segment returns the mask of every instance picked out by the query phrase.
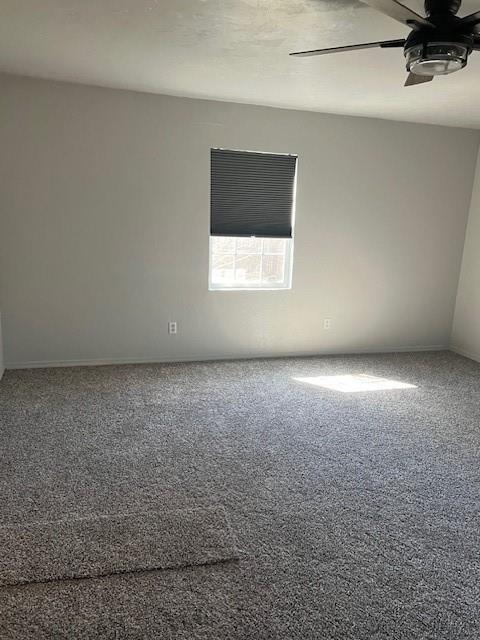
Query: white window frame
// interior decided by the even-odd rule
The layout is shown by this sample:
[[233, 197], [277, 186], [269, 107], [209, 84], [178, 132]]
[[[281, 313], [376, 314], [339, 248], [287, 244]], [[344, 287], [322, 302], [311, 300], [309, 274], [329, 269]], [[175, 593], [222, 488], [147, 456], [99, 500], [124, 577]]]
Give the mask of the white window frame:
[[[262, 283], [261, 280], [258, 284], [250, 282], [243, 284], [237, 282], [230, 286], [224, 283], [212, 283], [212, 272], [213, 240], [216, 236], [210, 236], [209, 241], [209, 291], [258, 291], [291, 290], [292, 284], [294, 238], [285, 238], [287, 246], [285, 254], [284, 271], [284, 280], [280, 283]], [[262, 240], [261, 263], [260, 274], [262, 274], [263, 268], [263, 255], [282, 255], [277, 253], [271, 253], [264, 254], [263, 247], [265, 238], [258, 238]], [[260, 255], [251, 253], [237, 252], [237, 244], [235, 241], [235, 247], [234, 256], [240, 255], [244, 256], [249, 255]], [[227, 252], [226, 255], [231, 255]]]

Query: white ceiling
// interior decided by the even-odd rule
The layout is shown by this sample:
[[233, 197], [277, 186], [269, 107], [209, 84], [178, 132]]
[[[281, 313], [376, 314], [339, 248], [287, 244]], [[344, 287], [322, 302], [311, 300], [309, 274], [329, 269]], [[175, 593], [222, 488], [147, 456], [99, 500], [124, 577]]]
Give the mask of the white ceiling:
[[[480, 53], [473, 54], [466, 69], [447, 77], [436, 78], [432, 83], [404, 88], [405, 70], [402, 49], [384, 50], [375, 49], [311, 58], [292, 58], [287, 55], [292, 51], [403, 37], [408, 33], [406, 27], [355, 0], [0, 0], [0, 69], [7, 72], [158, 93], [233, 101], [300, 109], [480, 128]], [[480, 0], [465, 0], [460, 14], [468, 14], [480, 8]], [[409, 6], [421, 13], [419, 0], [410, 0]]]

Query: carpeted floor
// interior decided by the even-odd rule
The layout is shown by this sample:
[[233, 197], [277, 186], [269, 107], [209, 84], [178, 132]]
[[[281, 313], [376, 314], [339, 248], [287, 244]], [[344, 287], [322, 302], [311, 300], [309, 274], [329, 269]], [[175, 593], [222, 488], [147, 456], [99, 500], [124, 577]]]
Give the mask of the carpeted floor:
[[106, 515], [92, 517], [72, 518], [56, 521], [0, 526], [0, 587], [37, 582], [105, 576], [136, 571], [172, 569], [215, 564], [239, 559], [236, 544], [223, 508], [208, 509], [159, 510], [110, 516]]
[[[0, 525], [6, 525], [165, 510], [224, 508], [238, 547], [239, 561], [0, 588], [0, 639], [53, 639], [264, 640], [463, 640], [480, 638], [480, 365], [450, 353], [413, 354], [240, 361], [209, 363], [8, 371], [0, 384]], [[364, 374], [416, 385], [411, 388], [342, 392], [294, 380], [299, 378]]]

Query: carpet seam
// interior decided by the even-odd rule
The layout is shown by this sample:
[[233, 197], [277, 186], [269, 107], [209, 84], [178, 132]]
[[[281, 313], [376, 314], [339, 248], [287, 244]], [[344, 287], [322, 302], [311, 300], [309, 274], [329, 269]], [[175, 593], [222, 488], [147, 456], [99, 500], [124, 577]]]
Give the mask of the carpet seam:
[[240, 562], [240, 555], [236, 555], [231, 557], [197, 563], [188, 563], [165, 567], [144, 567], [137, 569], [122, 570], [105, 573], [101, 573], [89, 576], [72, 576], [56, 578], [51, 578], [43, 580], [31, 580], [0, 585], [0, 592], [18, 588], [26, 588], [30, 585], [45, 584], [52, 584], [93, 580], [132, 574], [141, 574], [160, 573], [166, 571], [177, 571], [196, 567], [213, 566], [221, 564], [236, 563]]

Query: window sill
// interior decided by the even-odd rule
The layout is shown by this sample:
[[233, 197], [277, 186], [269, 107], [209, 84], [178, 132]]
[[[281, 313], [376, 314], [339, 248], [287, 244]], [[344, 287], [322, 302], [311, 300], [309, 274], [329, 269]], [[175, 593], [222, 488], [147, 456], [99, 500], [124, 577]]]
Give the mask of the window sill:
[[248, 292], [256, 291], [254, 292], [275, 291], [291, 291], [293, 287], [289, 286], [284, 286], [280, 287], [274, 287], [270, 288], [266, 287], [220, 287], [210, 287], [207, 289], [211, 292], [239, 292], [243, 291]]

